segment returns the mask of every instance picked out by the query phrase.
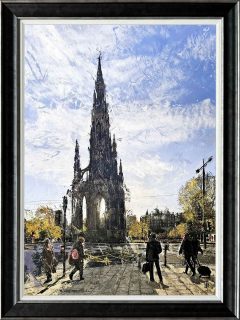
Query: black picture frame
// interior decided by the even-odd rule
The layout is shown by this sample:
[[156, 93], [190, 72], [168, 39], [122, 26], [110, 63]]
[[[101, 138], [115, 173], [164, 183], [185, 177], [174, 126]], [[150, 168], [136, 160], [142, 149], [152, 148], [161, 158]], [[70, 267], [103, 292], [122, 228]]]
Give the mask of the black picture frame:
[[[238, 178], [239, 166], [239, 147], [238, 70], [238, 40], [239, 6], [238, 1], [217, 1], [213, 0], [205, 3], [197, 1], [173, 2], [146, 1], [136, 2], [113, 2], [105, 1], [97, 2], [75, 1], [71, 3], [43, 1], [39, 2], [2, 1], [2, 26], [1, 30], [2, 46], [2, 133], [2, 184], [1, 195], [2, 223], [1, 227], [2, 247], [1, 275], [2, 285], [2, 318], [55, 318], [92, 317], [159, 317], [169, 318], [173, 317], [190, 318], [219, 318], [238, 319], [239, 315], [239, 224], [239, 182]], [[134, 302], [75, 302], [68, 301], [60, 302], [28, 302], [20, 301], [19, 282], [19, 273], [20, 237], [19, 233], [20, 223], [19, 219], [20, 205], [20, 170], [21, 166], [20, 149], [20, 106], [19, 93], [20, 74], [19, 49], [20, 19], [25, 17], [42, 18], [70, 18], [81, 17], [102, 18], [106, 17], [117, 18], [121, 17], [184, 18], [190, 17], [203, 18], [224, 18], [224, 24], [224, 138], [223, 162], [224, 170], [223, 176], [224, 182], [223, 191], [224, 195], [223, 206], [224, 215], [223, 220], [224, 230], [223, 261], [223, 301], [219, 302], [148, 302], [144, 303]]]

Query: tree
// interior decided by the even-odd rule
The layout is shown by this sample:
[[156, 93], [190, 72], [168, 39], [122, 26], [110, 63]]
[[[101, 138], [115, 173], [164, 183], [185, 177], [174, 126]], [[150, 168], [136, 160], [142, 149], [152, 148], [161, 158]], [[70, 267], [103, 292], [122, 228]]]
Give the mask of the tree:
[[168, 237], [174, 239], [179, 238], [183, 238], [183, 237], [187, 231], [187, 225], [186, 223], [182, 223], [178, 225], [174, 228], [172, 229], [168, 232]]
[[148, 235], [149, 227], [147, 223], [143, 221], [134, 221], [134, 222], [130, 224], [129, 228], [129, 232], [128, 233], [130, 237], [140, 239], [146, 239]]
[[141, 234], [141, 227], [139, 221], [134, 221], [136, 222], [131, 223], [129, 227], [129, 231], [128, 233], [130, 237], [135, 238], [139, 238], [139, 237]]
[[40, 240], [42, 240], [47, 237], [52, 238], [60, 238], [61, 236], [61, 229], [60, 227], [55, 225], [55, 219], [53, 210], [47, 206], [41, 206], [36, 210], [36, 214], [33, 218], [29, 220], [25, 220], [25, 228], [26, 236], [29, 237]]
[[140, 223], [140, 227], [142, 232], [141, 238], [146, 239], [148, 237], [149, 229], [149, 224], [146, 222], [142, 221], [138, 222]]
[[198, 176], [197, 178], [193, 178], [186, 182], [186, 184], [180, 189], [179, 196], [179, 204], [182, 206], [184, 218], [188, 224], [188, 228], [198, 229], [203, 218], [203, 213], [205, 222], [210, 222], [212, 226], [215, 226], [215, 176], [208, 173], [205, 179], [205, 195], [203, 198], [202, 185], [202, 176]]
[[53, 211], [54, 210], [47, 206], [39, 206], [41, 207], [37, 208], [35, 216], [40, 219], [43, 220], [47, 220], [49, 224], [54, 224], [55, 222], [55, 216]]

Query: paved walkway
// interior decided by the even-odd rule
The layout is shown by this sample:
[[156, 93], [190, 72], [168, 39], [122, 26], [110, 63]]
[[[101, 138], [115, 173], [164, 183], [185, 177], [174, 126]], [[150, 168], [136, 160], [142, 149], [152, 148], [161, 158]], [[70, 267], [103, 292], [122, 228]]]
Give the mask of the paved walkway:
[[91, 267], [86, 266], [84, 270], [84, 281], [80, 281], [77, 272], [74, 276], [73, 281], [70, 281], [68, 276], [71, 269], [68, 269], [65, 278], [61, 278], [62, 269], [60, 265], [49, 286], [42, 285], [46, 277], [42, 276], [35, 278], [31, 277], [25, 285], [25, 295], [42, 295], [46, 296], [53, 295], [158, 295], [162, 296], [169, 295], [215, 295], [215, 268], [211, 265], [212, 274], [210, 280], [204, 280], [197, 275], [192, 277], [183, 273], [184, 267], [177, 265], [161, 266], [164, 281], [166, 288], [160, 288], [157, 275], [154, 276], [157, 282], [153, 283], [149, 281], [149, 275], [144, 275], [139, 269], [136, 262], [124, 264], [115, 264], [107, 266]]

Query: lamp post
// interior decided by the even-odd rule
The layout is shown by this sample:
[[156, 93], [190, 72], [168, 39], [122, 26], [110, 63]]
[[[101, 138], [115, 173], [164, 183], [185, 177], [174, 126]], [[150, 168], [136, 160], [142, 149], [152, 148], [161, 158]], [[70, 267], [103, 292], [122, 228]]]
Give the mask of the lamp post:
[[67, 201], [67, 196], [63, 196], [63, 206], [64, 216], [63, 233], [63, 241], [64, 245], [63, 252], [63, 276], [65, 276], [66, 266], [66, 259], [65, 261], [66, 253], [66, 212], [68, 200]]
[[202, 217], [203, 229], [203, 233], [204, 249], [206, 249], [206, 229], [205, 212], [205, 168], [210, 161], [212, 161], [213, 157], [214, 156], [210, 156], [206, 162], [205, 162], [203, 158], [203, 165], [199, 168], [196, 171], [197, 175], [202, 170], [203, 179], [202, 182], [202, 190], [203, 206], [203, 210], [202, 208], [203, 213]]

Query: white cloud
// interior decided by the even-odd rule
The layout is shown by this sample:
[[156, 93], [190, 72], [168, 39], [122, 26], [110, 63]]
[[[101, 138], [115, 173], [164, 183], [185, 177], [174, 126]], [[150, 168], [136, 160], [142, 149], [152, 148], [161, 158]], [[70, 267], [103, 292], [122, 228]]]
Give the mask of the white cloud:
[[215, 127], [215, 107], [208, 99], [196, 104], [186, 107], [171, 107], [169, 104], [149, 106], [133, 105], [121, 107], [120, 106], [116, 109], [112, 118], [112, 126], [118, 137], [122, 139], [121, 146], [125, 141], [126, 145], [133, 144], [134, 150], [138, 147], [142, 148], [144, 144], [146, 149], [155, 149], [169, 143], [178, 142], [182, 142], [191, 139], [199, 128], [211, 128]]
[[[25, 173], [29, 175], [38, 176], [42, 179], [53, 180], [57, 184], [70, 185], [73, 175], [73, 164], [75, 141], [78, 137], [81, 153], [86, 162], [81, 165], [86, 165], [87, 151], [86, 145], [89, 138], [90, 118], [89, 113], [81, 109], [68, 109], [61, 106], [54, 109], [49, 109], [45, 111], [38, 111], [38, 120], [32, 124], [26, 123], [25, 128]], [[83, 143], [85, 147], [81, 147]]]
[[192, 35], [188, 37], [187, 42], [185, 46], [182, 51], [177, 54], [182, 58], [187, 59], [194, 57], [192, 58], [197, 59], [198, 59], [202, 61], [215, 61], [216, 55], [216, 39], [215, 35], [210, 35], [206, 32], [201, 33], [203, 34], [196, 35]]

